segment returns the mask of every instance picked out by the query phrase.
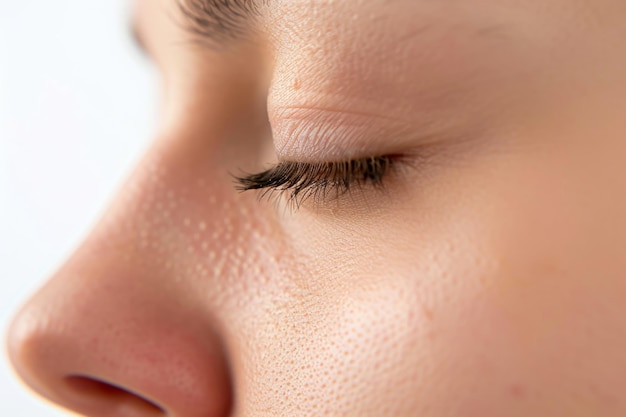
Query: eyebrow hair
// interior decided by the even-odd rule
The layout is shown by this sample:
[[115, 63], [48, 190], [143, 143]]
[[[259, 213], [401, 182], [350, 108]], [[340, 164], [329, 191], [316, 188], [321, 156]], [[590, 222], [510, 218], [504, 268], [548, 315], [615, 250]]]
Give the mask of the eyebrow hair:
[[245, 38], [250, 31], [250, 23], [261, 15], [260, 6], [267, 4], [269, 0], [177, 0], [178, 8], [183, 18], [183, 27], [190, 33], [199, 37], [201, 41], [220, 42]]

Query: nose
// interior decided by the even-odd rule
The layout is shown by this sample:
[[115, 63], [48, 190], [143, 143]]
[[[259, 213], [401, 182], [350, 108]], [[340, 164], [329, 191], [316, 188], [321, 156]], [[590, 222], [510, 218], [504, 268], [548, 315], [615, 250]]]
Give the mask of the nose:
[[193, 417], [230, 416], [233, 396], [227, 356], [218, 321], [205, 306], [199, 306], [194, 293], [174, 284], [176, 280], [166, 274], [174, 274], [162, 266], [162, 260], [145, 251], [124, 231], [116, 235], [99, 232], [91, 235], [52, 278], [19, 312], [11, 325], [7, 339], [9, 356], [17, 373], [27, 385], [45, 398], [79, 414], [97, 417], [153, 417], [162, 416]]
[[[8, 351], [17, 373], [36, 392], [66, 408], [88, 416], [101, 417], [150, 417], [154, 416], [201, 417], [229, 415], [232, 397], [226, 358], [218, 335], [209, 319], [205, 322], [181, 307], [181, 298], [172, 306], [157, 290], [141, 288], [141, 281], [131, 285], [122, 285], [138, 278], [139, 271], [112, 271], [110, 267], [104, 270], [73, 265], [62, 271], [23, 307], [11, 325], [8, 337]], [[109, 274], [117, 274], [112, 281]]]

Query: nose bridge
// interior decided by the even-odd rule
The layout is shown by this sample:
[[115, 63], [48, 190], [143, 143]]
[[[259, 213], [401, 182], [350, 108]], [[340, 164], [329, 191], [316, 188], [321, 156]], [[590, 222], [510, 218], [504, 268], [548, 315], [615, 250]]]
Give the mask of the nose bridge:
[[141, 164], [102, 220], [78, 249], [52, 278], [24, 307], [13, 322], [9, 337], [9, 352], [18, 374], [40, 394], [71, 409], [88, 415], [127, 416], [161, 415], [192, 416], [228, 415], [233, 398], [229, 365], [229, 352], [224, 341], [223, 322], [211, 296], [211, 287], [219, 288], [220, 274], [230, 250], [240, 250], [252, 227], [245, 221], [240, 221], [242, 209], [234, 210], [236, 194], [230, 187], [230, 180], [216, 169], [196, 164], [193, 157], [183, 158], [175, 153], [172, 159], [164, 160], [157, 151], [149, 155]]

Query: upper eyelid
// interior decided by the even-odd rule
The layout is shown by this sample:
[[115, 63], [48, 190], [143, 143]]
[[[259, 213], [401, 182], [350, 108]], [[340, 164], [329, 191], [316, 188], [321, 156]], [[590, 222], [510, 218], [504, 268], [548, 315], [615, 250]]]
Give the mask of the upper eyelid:
[[199, 36], [202, 41], [207, 41], [211, 44], [245, 37], [250, 28], [250, 22], [258, 18], [261, 14], [261, 6], [267, 4], [269, 0], [177, 0], [177, 4], [184, 20], [183, 24], [186, 31], [194, 35]]

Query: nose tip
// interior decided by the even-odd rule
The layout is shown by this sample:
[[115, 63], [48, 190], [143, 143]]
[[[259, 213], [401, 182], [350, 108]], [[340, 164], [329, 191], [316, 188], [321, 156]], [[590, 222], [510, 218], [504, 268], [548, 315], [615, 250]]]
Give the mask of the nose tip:
[[50, 401], [79, 414], [96, 417], [157, 417], [162, 416], [193, 417], [230, 416], [232, 398], [229, 373], [217, 335], [206, 326], [195, 325], [187, 319], [166, 314], [154, 314], [149, 307], [128, 309], [121, 306], [103, 311], [92, 299], [88, 304], [91, 308], [85, 310], [77, 302], [59, 301], [51, 304], [42, 303], [42, 298], [50, 301], [45, 289], [42, 294], [36, 295], [16, 316], [9, 327], [7, 338], [7, 353], [18, 376], [34, 391]]
[[7, 338], [7, 348], [9, 357], [16, 372], [29, 387], [47, 399], [62, 406], [89, 416], [136, 417], [159, 417], [168, 415], [167, 411], [152, 401], [126, 389], [98, 379], [93, 376], [73, 374], [69, 373], [70, 368], [64, 369], [63, 361], [56, 352], [58, 345], [48, 338], [44, 331], [30, 327], [25, 313], [21, 313], [11, 324]]

